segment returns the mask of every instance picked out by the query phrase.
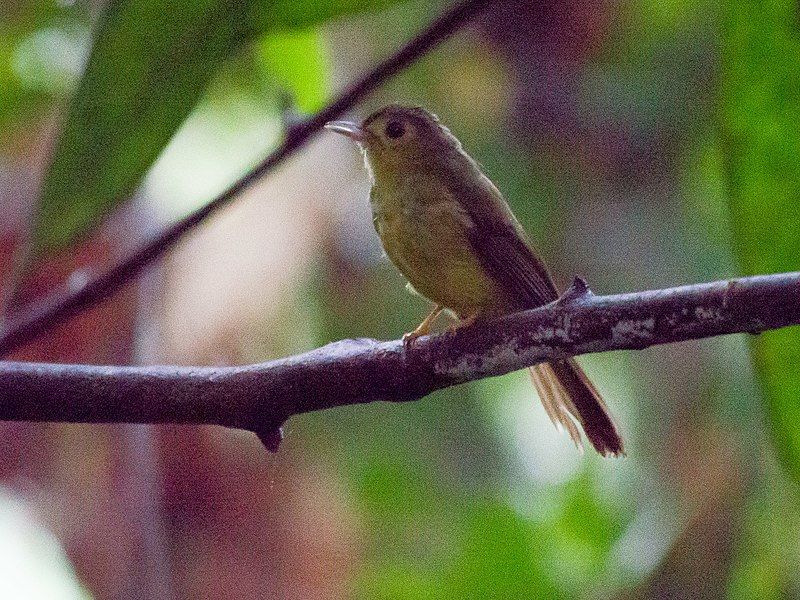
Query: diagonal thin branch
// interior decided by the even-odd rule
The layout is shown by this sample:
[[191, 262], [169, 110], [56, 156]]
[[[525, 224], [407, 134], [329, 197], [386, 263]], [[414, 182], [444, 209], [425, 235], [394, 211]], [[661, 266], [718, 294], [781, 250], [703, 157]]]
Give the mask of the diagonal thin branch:
[[442, 43], [490, 4], [490, 0], [463, 0], [431, 23], [428, 27], [368, 73], [347, 88], [327, 106], [304, 123], [293, 127], [284, 142], [251, 171], [206, 205], [184, 219], [176, 223], [141, 248], [131, 256], [79, 290], [38, 305], [22, 316], [12, 320], [0, 335], [0, 357], [5, 356], [37, 337], [47, 330], [108, 298], [171, 248], [188, 232], [237, 196], [265, 174], [271, 171], [306, 143], [323, 128], [324, 124], [350, 109], [384, 82]]
[[255, 431], [270, 448], [277, 449], [280, 424], [293, 415], [345, 405], [379, 401], [407, 401], [419, 399], [433, 391], [477, 379], [499, 375], [554, 358], [602, 351], [631, 349], [740, 332], [753, 333], [800, 324], [800, 272], [746, 278], [619, 295], [595, 296], [579, 278], [561, 299], [549, 305], [431, 337], [422, 337], [407, 351], [400, 341], [381, 342], [369, 339], [339, 341], [304, 354], [256, 365], [217, 368], [157, 367], [123, 367], [0, 362], [0, 420], [106, 423], [168, 423], [215, 424]]

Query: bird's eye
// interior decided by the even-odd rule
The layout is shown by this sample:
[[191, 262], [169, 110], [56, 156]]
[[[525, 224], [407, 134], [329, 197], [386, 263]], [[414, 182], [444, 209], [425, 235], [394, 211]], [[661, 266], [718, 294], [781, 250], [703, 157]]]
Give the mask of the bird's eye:
[[398, 121], [391, 121], [386, 124], [385, 131], [386, 136], [392, 139], [397, 139], [403, 136], [405, 132], [405, 129], [402, 123]]

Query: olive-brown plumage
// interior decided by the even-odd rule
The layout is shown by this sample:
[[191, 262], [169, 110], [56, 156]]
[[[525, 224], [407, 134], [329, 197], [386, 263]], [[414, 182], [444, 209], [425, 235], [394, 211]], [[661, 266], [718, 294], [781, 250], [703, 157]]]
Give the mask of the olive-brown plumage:
[[[417, 292], [435, 302], [436, 308], [410, 338], [426, 333], [442, 307], [466, 321], [540, 306], [558, 299], [558, 290], [502, 195], [457, 140], [433, 115], [421, 108], [389, 105], [372, 114], [361, 123], [329, 122], [328, 128], [352, 138], [362, 147], [372, 183], [370, 195], [374, 224], [387, 254]], [[531, 368], [531, 377], [547, 413], [556, 424], [565, 427], [577, 444], [581, 441], [575, 420], [581, 425], [593, 446], [603, 455], [620, 455], [624, 447], [610, 414], [596, 389], [573, 359], [542, 364]]]

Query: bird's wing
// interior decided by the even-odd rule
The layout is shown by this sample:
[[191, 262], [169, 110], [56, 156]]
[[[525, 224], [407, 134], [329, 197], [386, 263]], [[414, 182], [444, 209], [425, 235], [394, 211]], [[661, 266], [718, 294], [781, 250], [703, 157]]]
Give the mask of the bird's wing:
[[558, 291], [548, 271], [527, 240], [524, 230], [516, 219], [499, 191], [488, 179], [482, 176], [479, 184], [470, 177], [471, 184], [465, 184], [463, 180], [448, 183], [450, 194], [464, 206], [472, 221], [466, 232], [473, 251], [489, 275], [500, 285], [512, 303], [519, 304], [515, 308], [523, 309], [534, 308], [558, 299]]

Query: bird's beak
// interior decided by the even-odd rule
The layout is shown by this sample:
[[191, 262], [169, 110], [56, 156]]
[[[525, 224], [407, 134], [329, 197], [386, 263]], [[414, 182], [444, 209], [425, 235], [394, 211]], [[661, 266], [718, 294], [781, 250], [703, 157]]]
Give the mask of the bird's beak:
[[363, 142], [366, 136], [364, 130], [356, 123], [344, 121], [332, 121], [327, 123], [326, 123], [324, 127], [329, 130], [346, 136], [356, 142]]

